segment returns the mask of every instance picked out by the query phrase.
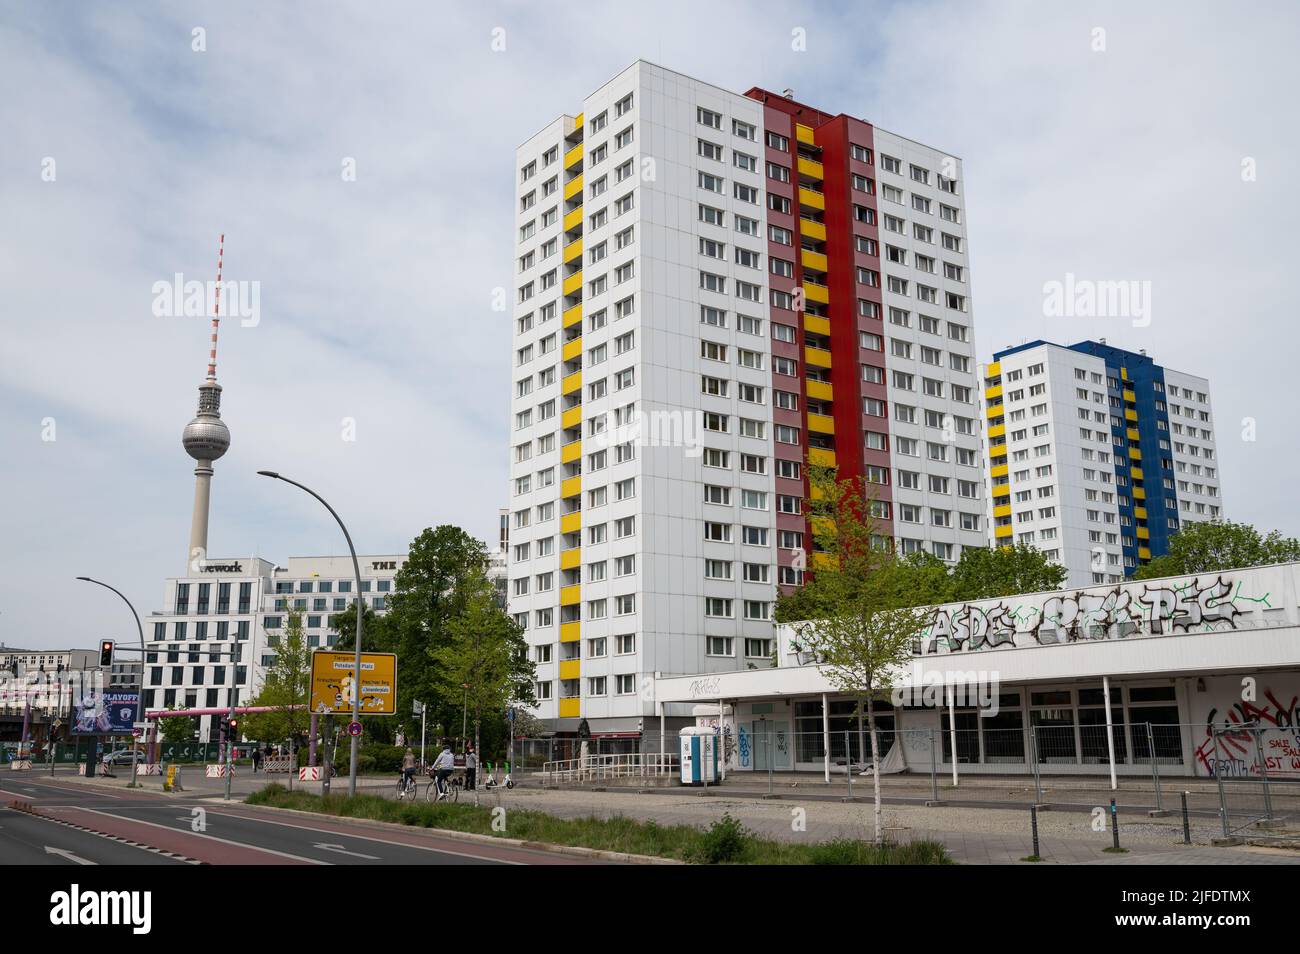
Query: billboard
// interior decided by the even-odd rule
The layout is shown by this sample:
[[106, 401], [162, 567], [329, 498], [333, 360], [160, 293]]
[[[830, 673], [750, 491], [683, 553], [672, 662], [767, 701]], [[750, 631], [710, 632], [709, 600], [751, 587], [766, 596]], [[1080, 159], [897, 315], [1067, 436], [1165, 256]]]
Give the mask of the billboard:
[[89, 691], [73, 697], [74, 717], [70, 731], [74, 734], [107, 735], [130, 735], [135, 722], [140, 692], [132, 691]]
[[[317, 650], [312, 654], [310, 710], [315, 713], [351, 715], [356, 681], [354, 677], [355, 663], [354, 653]], [[360, 713], [364, 715], [394, 715], [396, 710], [396, 655], [388, 653], [361, 653]]]

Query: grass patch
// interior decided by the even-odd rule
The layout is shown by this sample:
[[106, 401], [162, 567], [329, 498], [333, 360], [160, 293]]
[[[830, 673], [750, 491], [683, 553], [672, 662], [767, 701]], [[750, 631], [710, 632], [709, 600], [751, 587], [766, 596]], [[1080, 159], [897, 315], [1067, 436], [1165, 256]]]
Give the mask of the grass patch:
[[473, 833], [554, 844], [661, 857], [702, 864], [924, 865], [953, 863], [940, 842], [923, 841], [877, 846], [847, 838], [812, 844], [785, 843], [756, 835], [731, 816], [726, 814], [705, 830], [686, 825], [662, 825], [653, 821], [639, 821], [620, 815], [609, 818], [561, 818], [543, 812], [511, 808], [506, 815], [506, 832], [493, 830], [493, 808], [462, 804], [395, 801], [371, 794], [322, 796], [300, 790], [290, 791], [279, 783], [272, 783], [246, 798], [246, 804], [300, 810], [337, 816], [397, 823], [415, 827]]
[[1019, 859], [1024, 862], [1030, 862], [1035, 863], [1043, 861], [1043, 857], [1036, 855], [1030, 855]]
[[1103, 849], [1104, 853], [1120, 854], [1124, 853], [1128, 853], [1129, 850], [1125, 848], [1112, 846]]

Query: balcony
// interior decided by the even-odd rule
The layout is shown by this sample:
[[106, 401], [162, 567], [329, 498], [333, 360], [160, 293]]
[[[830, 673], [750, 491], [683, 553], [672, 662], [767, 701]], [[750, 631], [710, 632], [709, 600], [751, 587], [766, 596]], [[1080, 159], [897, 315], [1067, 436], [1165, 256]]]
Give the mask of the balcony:
[[560, 565], [561, 569], [577, 569], [581, 564], [581, 547], [574, 547], [569, 549], [562, 551], [560, 557]]
[[560, 606], [567, 606], [579, 604], [581, 601], [580, 584], [574, 584], [569, 586], [561, 587], [560, 592]]
[[564, 199], [569, 200], [576, 196], [581, 197], [584, 186], [584, 176], [580, 173], [566, 183], [564, 190]]
[[[1009, 484], [992, 485], [991, 492], [991, 497], [1009, 497], [1011, 492]], [[996, 470], [1000, 468], [1005, 474], [1008, 465], [1003, 464], [992, 469]]]
[[560, 660], [558, 673], [561, 680], [571, 680], [580, 678], [581, 672], [579, 659]]
[[814, 381], [810, 380], [806, 382], [806, 390], [808, 398], [813, 400], [828, 401], [833, 400], [833, 389], [831, 384], [826, 382]]
[[562, 534], [575, 533], [581, 530], [582, 525], [581, 516], [581, 510], [576, 510], [570, 513], [563, 514], [560, 519], [560, 530]]
[[580, 259], [583, 253], [583, 241], [581, 237], [566, 245], [563, 250], [562, 257], [563, 263], [567, 265], [576, 259]]
[[814, 466], [833, 467], [837, 464], [836, 456], [834, 450], [821, 448], [809, 448], [808, 453], [808, 459], [810, 464]]
[[582, 389], [582, 371], [576, 371], [571, 374], [563, 378], [561, 384], [561, 394], [566, 395]]
[[802, 286], [806, 299], [810, 301], [822, 304], [829, 304], [829, 294], [827, 286], [805, 280]]
[[797, 141], [809, 145], [815, 145], [814, 132], [812, 128], [802, 124], [796, 123], [795, 128]]
[[987, 434], [988, 437], [992, 438], [1004, 436], [1006, 432], [1006, 428], [1005, 424], [999, 424], [989, 427]]
[[991, 468], [990, 477], [995, 478], [1006, 476], [1008, 472], [1008, 465], [1004, 463]]
[[995, 537], [999, 539], [1003, 539], [1011, 537], [1013, 532], [1013, 527], [1009, 524], [1008, 525], [996, 526], [994, 530]]
[[797, 163], [798, 174], [820, 181], [824, 178], [823, 167], [821, 162], [799, 156]]
[[986, 418], [991, 419], [1003, 416], [1004, 406], [1001, 402], [986, 408]]
[[824, 211], [825, 207], [825, 198], [823, 194], [801, 186], [798, 190], [798, 198], [800, 205], [805, 206], [820, 211]]
[[1000, 376], [1001, 373], [1000, 362], [993, 362], [988, 365], [986, 371], [987, 377], [991, 378]]
[[830, 351], [823, 349], [809, 346], [805, 346], [804, 353], [806, 363], [817, 367], [828, 368], [832, 367], [832, 357]]
[[576, 643], [582, 636], [581, 623], [560, 623], [560, 642], [565, 643]]
[[1132, 422], [1137, 422], [1138, 416], [1136, 410], [1130, 409], [1125, 409], [1125, 419]]
[[1138, 557], [1142, 560], [1150, 560], [1151, 556], [1151, 552], [1149, 548], [1145, 546], [1140, 546], [1138, 549]]
[[564, 463], [571, 463], [580, 460], [582, 453], [582, 443], [580, 439], [569, 442], [561, 448], [561, 461]]
[[799, 230], [801, 235], [819, 241], [826, 241], [827, 235], [825, 225], [811, 219], [801, 218], [799, 222]]
[[1010, 517], [1012, 512], [1012, 508], [1010, 503], [996, 505], [993, 509], [993, 515], [995, 518]]
[[985, 398], [988, 399], [1000, 398], [1003, 394], [1003, 389], [1001, 384], [986, 388], [985, 393]]
[[583, 281], [583, 275], [581, 269], [565, 278], [562, 285], [562, 293], [567, 296], [578, 292], [582, 289]]
[[565, 232], [569, 232], [582, 226], [583, 220], [583, 210], [581, 206], [567, 213], [564, 217], [562, 225]]
[[1126, 435], [1129, 440], [1136, 442], [1140, 440], [1140, 435], [1137, 429], [1132, 427], [1126, 428]]
[[561, 425], [563, 429], [569, 429], [577, 427], [581, 424], [582, 414], [582, 407], [580, 403], [579, 405], [568, 409], [563, 413], [561, 420]]
[[835, 432], [834, 421], [832, 417], [826, 415], [809, 413], [807, 417], [809, 430], [820, 433], [833, 435]]
[[828, 261], [826, 255], [806, 249], [801, 249], [801, 260], [804, 267], [808, 269], [823, 273], [828, 272]]
[[558, 709], [558, 714], [560, 718], [580, 718], [580, 699], [576, 697], [571, 698], [563, 698], [559, 700]]
[[580, 335], [571, 340], [567, 341], [562, 348], [562, 360], [567, 362], [573, 360], [581, 355], [583, 350], [582, 339]]
[[563, 312], [562, 321], [563, 327], [566, 329], [582, 321], [582, 305], [580, 303], [567, 309]]
[[804, 327], [806, 331], [810, 333], [829, 337], [830, 333], [830, 324], [829, 319], [818, 315], [805, 314], [804, 319]]
[[581, 475], [577, 475], [563, 480], [561, 484], [561, 491], [560, 495], [561, 499], [573, 497], [581, 493]]
[[1006, 457], [1008, 452], [1006, 443], [999, 445], [990, 446], [989, 453], [990, 460], [999, 457]]
[[584, 143], [580, 142], [565, 153], [564, 160], [564, 169], [568, 170], [582, 163], [584, 152]]
[[1136, 398], [1134, 390], [1126, 388], [1122, 390], [1123, 401], [1130, 403], [1135, 403]]
[[1142, 455], [1141, 450], [1137, 447], [1130, 446], [1128, 449], [1128, 457], [1132, 460], [1142, 460]]

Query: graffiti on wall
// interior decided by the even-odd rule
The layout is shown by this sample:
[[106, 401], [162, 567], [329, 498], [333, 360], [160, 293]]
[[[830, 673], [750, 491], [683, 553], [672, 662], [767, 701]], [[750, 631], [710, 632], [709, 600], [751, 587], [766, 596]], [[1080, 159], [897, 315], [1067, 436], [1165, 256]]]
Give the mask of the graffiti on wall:
[[1219, 576], [1211, 581], [1195, 578], [1177, 583], [1122, 585], [1101, 592], [1095, 589], [1046, 596], [1038, 602], [1022, 601], [942, 607], [932, 610], [921, 634], [920, 653], [972, 651], [1024, 644], [1048, 645], [1080, 641], [1124, 638], [1136, 634], [1164, 635], [1185, 632], [1207, 632], [1238, 629], [1238, 618], [1247, 612], [1238, 603], [1271, 606], [1268, 593], [1258, 596], [1243, 595], [1241, 582], [1234, 583]]
[[1293, 695], [1287, 704], [1271, 688], [1264, 691], [1265, 703], [1237, 702], [1223, 712], [1213, 708], [1208, 711], [1204, 739], [1195, 752], [1197, 763], [1207, 774], [1241, 778], [1267, 776], [1271, 778], [1300, 778], [1300, 696]]

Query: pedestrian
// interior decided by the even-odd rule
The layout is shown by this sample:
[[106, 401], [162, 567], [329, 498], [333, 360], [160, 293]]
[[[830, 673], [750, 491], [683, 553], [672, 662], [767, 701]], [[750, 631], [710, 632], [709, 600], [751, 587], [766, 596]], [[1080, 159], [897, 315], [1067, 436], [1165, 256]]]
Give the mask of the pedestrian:
[[473, 745], [469, 744], [466, 748], [465, 760], [466, 782], [466, 790], [475, 790], [476, 784], [476, 774], [478, 763], [478, 758]]
[[261, 750], [258, 746], [253, 746], [251, 754], [252, 768], [254, 773], [258, 772], [262, 756]]

